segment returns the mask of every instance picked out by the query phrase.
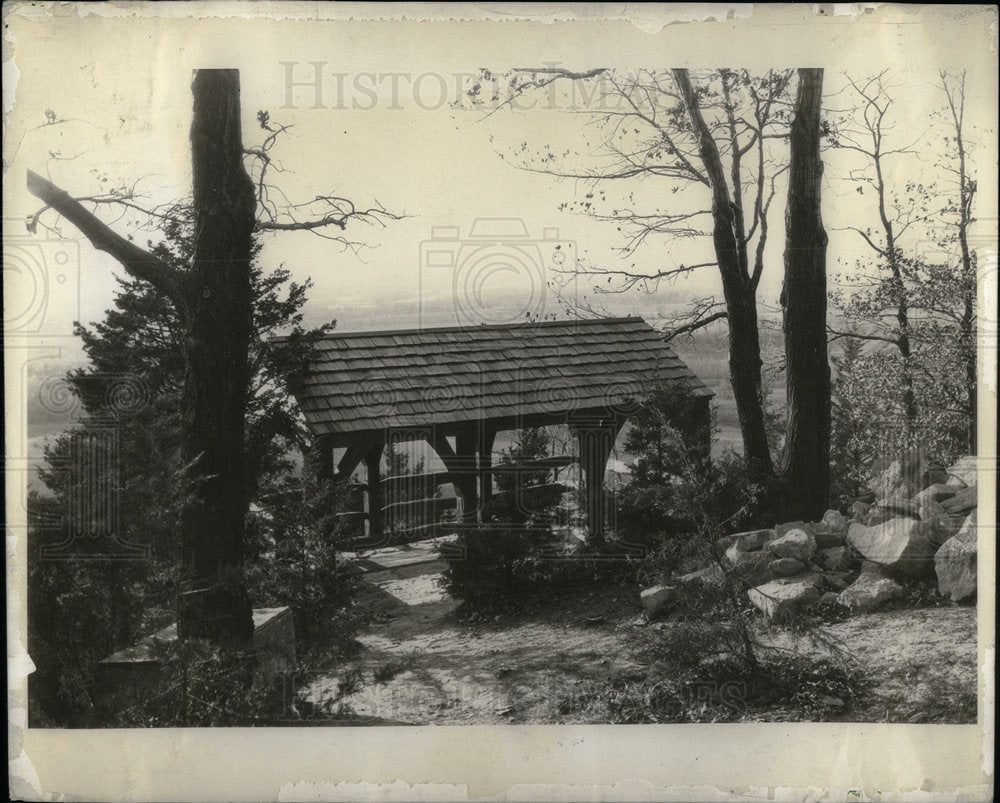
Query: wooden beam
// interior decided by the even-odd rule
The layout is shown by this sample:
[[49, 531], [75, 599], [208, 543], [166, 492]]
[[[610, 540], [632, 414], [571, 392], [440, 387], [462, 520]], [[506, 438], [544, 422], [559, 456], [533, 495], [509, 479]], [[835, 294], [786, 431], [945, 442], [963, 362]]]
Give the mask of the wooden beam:
[[435, 487], [451, 481], [451, 475], [447, 470], [439, 472], [428, 472], [417, 474], [404, 474], [382, 478], [383, 492], [387, 497], [395, 496], [401, 492], [418, 488], [423, 488], [426, 483]]
[[366, 445], [355, 445], [348, 447], [345, 453], [338, 462], [337, 469], [333, 477], [334, 481], [342, 481], [348, 479], [355, 469], [364, 458], [366, 450], [371, 448], [371, 442]]
[[444, 433], [435, 430], [433, 447], [448, 470], [451, 480], [463, 500], [463, 521], [475, 520], [477, 512], [476, 476], [478, 471], [473, 447], [470, 454], [468, 434], [456, 435], [456, 448], [453, 449]]
[[[460, 430], [481, 427], [487, 430], [502, 431], [553, 425], [572, 425], [576, 423], [583, 423], [612, 415], [612, 411], [602, 407], [594, 407], [551, 412], [542, 412], [482, 418], [471, 417], [467, 420], [440, 421], [428, 421], [426, 425], [402, 428], [406, 432], [434, 431], [449, 436], [455, 436]], [[332, 446], [339, 447], [370, 443], [373, 439], [386, 440], [386, 429], [371, 429], [362, 431], [331, 433], [324, 435]]]
[[458, 500], [454, 497], [427, 497], [427, 498], [408, 500], [390, 503], [383, 507], [384, 515], [388, 516], [406, 510], [407, 508], [418, 507], [431, 508], [434, 519], [441, 511], [456, 509]]
[[325, 437], [320, 436], [314, 439], [312, 443], [312, 449], [318, 458], [320, 478], [324, 479], [333, 479], [334, 475], [333, 458], [333, 448]]

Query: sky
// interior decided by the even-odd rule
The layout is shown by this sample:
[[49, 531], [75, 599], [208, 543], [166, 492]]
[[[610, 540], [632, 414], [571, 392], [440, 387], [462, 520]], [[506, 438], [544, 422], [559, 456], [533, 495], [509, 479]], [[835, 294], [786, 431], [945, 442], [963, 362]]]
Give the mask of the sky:
[[[343, 330], [511, 321], [562, 311], [544, 291], [556, 250], [581, 255], [593, 264], [648, 272], [711, 258], [710, 240], [652, 240], [624, 261], [616, 250], [623, 243], [614, 226], [559, 208], [593, 190], [591, 184], [518, 170], [510, 155], [523, 147], [577, 148], [588, 164], [589, 116], [566, 111], [566, 100], [487, 115], [463, 102], [464, 78], [480, 70], [555, 64], [571, 68], [729, 64], [758, 70], [816, 64], [826, 67], [826, 107], [835, 109], [843, 99], [845, 72], [862, 77], [885, 69], [898, 87], [898, 133], [920, 137], [929, 128], [928, 111], [940, 104], [936, 70], [969, 68], [970, 124], [979, 128], [979, 169], [995, 170], [989, 145], [995, 143], [996, 69], [986, 53], [988, 12], [931, 10], [864, 13], [856, 20], [814, 14], [809, 8], [757, 10], [748, 19], [670, 26], [654, 33], [626, 22], [593, 19], [585, 23], [368, 22], [252, 19], [226, 15], [185, 18], [168, 2], [158, 17], [120, 14], [10, 19], [7, 38], [14, 54], [15, 83], [5, 80], [5, 102], [12, 105], [5, 137], [4, 228], [9, 252], [47, 260], [46, 309], [35, 341], [53, 345], [67, 360], [79, 360], [79, 345], [71, 336], [72, 320], [97, 321], [113, 299], [116, 264], [63, 224], [64, 242], [47, 235], [28, 237], [20, 221], [38, 207], [23, 189], [26, 169], [42, 172], [76, 196], [135, 180], [155, 201], [184, 197], [190, 185], [190, 77], [195, 67], [236, 66], [241, 74], [245, 145], [261, 141], [257, 110], [292, 128], [274, 152], [283, 169], [273, 180], [296, 203], [333, 191], [363, 207], [378, 203], [404, 218], [382, 226], [350, 225], [345, 235], [362, 244], [357, 253], [307, 233], [267, 235], [263, 255], [266, 265], [284, 264], [298, 280], [313, 278], [306, 319], [313, 324], [336, 318]], [[839, 229], [871, 219], [872, 206], [845, 177], [850, 166], [842, 152], [825, 154], [824, 219], [830, 234], [830, 272], [861, 254], [857, 235]], [[709, 270], [656, 292], [591, 298], [612, 312], [658, 318], [690, 296], [719, 295], [718, 278]], [[771, 314], [780, 292], [784, 187], [780, 182], [760, 299], [763, 314]], [[499, 231], [486, 257], [470, 243], [475, 222]], [[900, 159], [890, 180], [903, 181], [925, 167]], [[980, 205], [988, 210], [997, 183], [981, 180]], [[103, 218], [125, 232], [130, 221], [101, 209]], [[635, 191], [657, 198], [661, 189], [646, 183]], [[682, 202], [705, 205], [697, 187]], [[67, 122], [44, 126], [46, 109]], [[587, 112], [586, 101], [576, 97], [575, 108]]]

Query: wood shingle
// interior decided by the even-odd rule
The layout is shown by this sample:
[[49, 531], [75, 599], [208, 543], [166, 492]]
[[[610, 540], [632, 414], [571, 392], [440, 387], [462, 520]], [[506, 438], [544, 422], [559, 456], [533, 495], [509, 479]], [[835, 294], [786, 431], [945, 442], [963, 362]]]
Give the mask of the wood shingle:
[[552, 415], [599, 408], [625, 410], [653, 386], [664, 382], [683, 384], [697, 397], [708, 397], [712, 394], [663, 340], [662, 335], [640, 318], [622, 318], [378, 332], [332, 333], [319, 341], [312, 367], [296, 397], [309, 428], [317, 435], [335, 436], [412, 426], [438, 426], [487, 419]]

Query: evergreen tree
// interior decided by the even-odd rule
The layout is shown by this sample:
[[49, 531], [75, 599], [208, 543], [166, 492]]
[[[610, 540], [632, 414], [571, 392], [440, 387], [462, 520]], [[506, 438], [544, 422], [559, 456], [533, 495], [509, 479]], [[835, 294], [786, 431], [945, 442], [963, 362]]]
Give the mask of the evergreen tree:
[[[101, 321], [76, 327], [89, 363], [67, 374], [68, 389], [79, 399], [84, 414], [78, 425], [55, 438], [46, 448], [40, 475], [50, 494], [29, 497], [29, 651], [36, 665], [31, 692], [33, 723], [80, 725], [94, 716], [93, 664], [152, 630], [175, 620], [180, 551], [179, 518], [183, 500], [180, 401], [184, 370], [182, 352], [183, 328], [173, 307], [146, 282], [121, 277], [114, 304]], [[246, 428], [247, 488], [252, 503], [248, 525], [258, 542], [248, 544], [247, 557], [258, 556], [275, 535], [267, 529], [282, 519], [272, 513], [296, 479], [295, 450], [307, 446], [307, 435], [289, 399], [289, 391], [305, 368], [315, 341], [334, 326], [333, 322], [308, 332], [302, 325], [302, 310], [311, 282], [293, 283], [287, 270], [264, 271], [255, 259], [251, 272], [255, 325], [250, 347], [251, 387]], [[163, 228], [163, 241], [152, 248], [157, 257], [183, 271], [192, 244], [188, 225], [173, 222]], [[278, 343], [268, 339], [281, 331], [288, 334]]]

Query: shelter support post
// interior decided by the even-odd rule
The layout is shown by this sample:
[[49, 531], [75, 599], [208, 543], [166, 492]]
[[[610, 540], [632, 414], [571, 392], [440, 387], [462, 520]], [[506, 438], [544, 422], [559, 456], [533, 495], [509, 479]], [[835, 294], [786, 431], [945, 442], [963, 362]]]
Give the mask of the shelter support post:
[[614, 447], [617, 436], [624, 423], [623, 419], [610, 418], [573, 423], [571, 427], [577, 439], [580, 469], [583, 475], [584, 495], [584, 506], [590, 539], [600, 542], [604, 538], [606, 525], [611, 517], [611, 513], [605, 493], [605, 474], [608, 460]]
[[384, 504], [382, 489], [381, 464], [383, 446], [381, 443], [372, 447], [364, 454], [364, 460], [367, 470], [366, 501], [369, 530], [368, 534], [369, 538], [381, 538], [384, 532], [383, 508]]
[[497, 430], [486, 427], [482, 427], [477, 431], [478, 439], [476, 450], [478, 454], [479, 486], [479, 517], [482, 521], [482, 513], [492, 499], [493, 487], [492, 452]]

